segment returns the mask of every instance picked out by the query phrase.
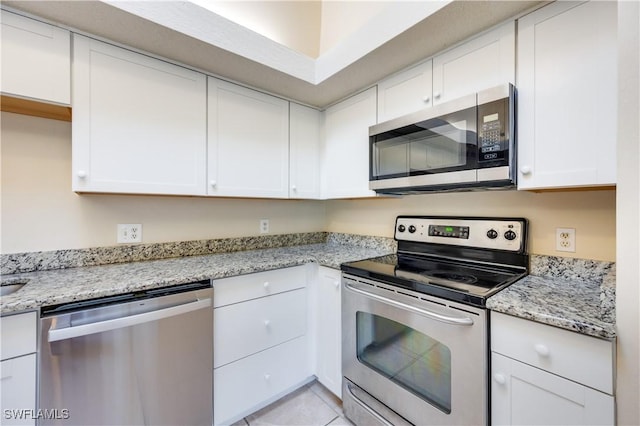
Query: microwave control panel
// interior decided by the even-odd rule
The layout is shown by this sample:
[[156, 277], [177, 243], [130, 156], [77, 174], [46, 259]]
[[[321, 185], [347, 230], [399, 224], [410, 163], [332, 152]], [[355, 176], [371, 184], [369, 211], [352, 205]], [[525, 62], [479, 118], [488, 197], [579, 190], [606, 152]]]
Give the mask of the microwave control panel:
[[478, 160], [480, 165], [485, 166], [492, 166], [506, 165], [508, 161], [509, 139], [508, 113], [509, 109], [508, 104], [508, 98], [507, 98], [478, 106]]

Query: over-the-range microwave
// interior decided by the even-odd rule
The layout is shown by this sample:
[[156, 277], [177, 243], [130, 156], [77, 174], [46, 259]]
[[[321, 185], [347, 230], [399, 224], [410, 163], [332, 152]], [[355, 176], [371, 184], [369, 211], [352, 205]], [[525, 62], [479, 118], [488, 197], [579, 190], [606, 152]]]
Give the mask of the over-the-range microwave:
[[369, 187], [378, 193], [387, 194], [408, 194], [429, 191], [442, 191], [487, 188], [506, 188], [516, 186], [515, 89], [510, 83], [454, 100], [370, 127], [370, 172]]

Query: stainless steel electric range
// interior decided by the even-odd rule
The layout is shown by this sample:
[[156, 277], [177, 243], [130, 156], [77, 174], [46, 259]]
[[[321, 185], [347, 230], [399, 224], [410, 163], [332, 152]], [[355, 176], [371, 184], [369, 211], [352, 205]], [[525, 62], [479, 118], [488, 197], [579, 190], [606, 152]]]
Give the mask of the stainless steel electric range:
[[346, 416], [358, 425], [480, 425], [489, 423], [489, 318], [485, 307], [486, 299], [528, 274], [527, 234], [527, 220], [522, 218], [497, 218], [418, 216], [398, 216], [395, 225], [395, 238], [398, 242], [397, 254], [342, 264], [342, 308], [343, 406]]

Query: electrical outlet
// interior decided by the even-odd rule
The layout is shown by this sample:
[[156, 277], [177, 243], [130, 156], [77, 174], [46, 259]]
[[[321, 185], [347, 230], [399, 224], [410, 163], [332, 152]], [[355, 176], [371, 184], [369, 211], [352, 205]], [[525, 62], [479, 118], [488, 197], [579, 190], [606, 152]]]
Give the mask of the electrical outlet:
[[142, 224], [117, 224], [117, 243], [133, 243], [142, 242]]
[[269, 233], [269, 219], [260, 219], [259, 226], [260, 233]]
[[573, 228], [556, 228], [556, 251], [575, 252], [576, 250], [576, 243], [575, 239], [576, 235], [576, 230]]

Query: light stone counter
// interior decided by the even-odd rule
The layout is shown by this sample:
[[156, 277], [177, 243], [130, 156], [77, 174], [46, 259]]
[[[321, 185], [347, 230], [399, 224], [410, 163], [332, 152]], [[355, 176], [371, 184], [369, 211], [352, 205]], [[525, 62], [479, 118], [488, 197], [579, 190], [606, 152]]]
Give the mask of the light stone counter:
[[340, 263], [393, 253], [395, 249], [392, 242], [385, 240], [383, 244], [363, 243], [356, 236], [330, 239], [325, 243], [253, 250], [165, 259], [51, 270], [43, 270], [2, 276], [2, 283], [27, 282], [23, 288], [12, 294], [1, 298], [0, 305], [0, 313], [6, 314], [48, 306], [174, 285], [206, 279], [214, 279], [294, 266], [312, 262], [338, 269]]
[[589, 335], [594, 337], [611, 338], [616, 337], [615, 318], [615, 263], [541, 256], [532, 256], [530, 275], [515, 283], [487, 300], [487, 307], [491, 310]]

